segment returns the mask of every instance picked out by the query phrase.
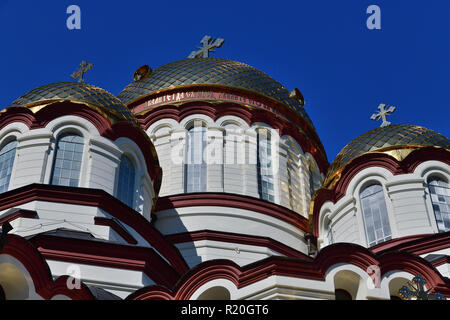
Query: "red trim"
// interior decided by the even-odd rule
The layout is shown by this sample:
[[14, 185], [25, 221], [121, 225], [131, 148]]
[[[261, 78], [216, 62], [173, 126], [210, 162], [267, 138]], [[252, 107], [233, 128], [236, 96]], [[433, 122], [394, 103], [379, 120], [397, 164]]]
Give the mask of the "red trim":
[[440, 258], [432, 261], [431, 263], [434, 267], [438, 268], [437, 267], [444, 264], [450, 264], [450, 256], [447, 255]]
[[251, 236], [247, 235], [233, 233], [213, 231], [205, 230], [199, 231], [182, 233], [167, 235], [166, 238], [167, 239], [174, 244], [199, 241], [204, 240], [217, 241], [247, 245], [266, 247], [271, 249], [283, 255], [307, 260], [311, 260], [313, 259], [301, 252], [268, 237]]
[[299, 122], [288, 122], [266, 110], [258, 109], [249, 109], [239, 104], [230, 102], [215, 104], [203, 101], [182, 103], [180, 106], [166, 105], [155, 108], [142, 115], [136, 115], [139, 123], [146, 130], [155, 122], [162, 119], [173, 119], [178, 122], [190, 115], [195, 114], [201, 114], [206, 115], [215, 120], [226, 115], [233, 115], [239, 117], [249, 125], [256, 122], [264, 122], [279, 131], [280, 136], [288, 135], [295, 139], [299, 144], [304, 152], [309, 152], [315, 159], [321, 172], [325, 173], [329, 166], [323, 146], [317, 134], [314, 130], [310, 130]]
[[106, 226], [110, 227], [112, 229], [124, 239], [127, 243], [135, 245], [138, 243], [134, 238], [125, 228], [120, 225], [115, 221], [113, 219], [101, 217], [95, 217], [94, 219], [95, 225], [99, 225]]
[[46, 259], [85, 264], [113, 268], [142, 271], [151, 279], [156, 283], [166, 286], [171, 287], [176, 283], [180, 275], [159, 255], [151, 248], [137, 247], [132, 247], [120, 244], [60, 237], [44, 235], [38, 235], [30, 239], [30, 241]]
[[10, 222], [16, 219], [21, 218], [27, 218], [32, 219], [36, 217], [37, 215], [36, 211], [27, 210], [23, 209], [19, 209], [18, 211], [14, 212], [14, 213], [0, 219], [0, 225], [2, 225], [6, 222]]
[[44, 127], [53, 120], [59, 117], [70, 115], [77, 116], [87, 120], [96, 127], [100, 135], [113, 141], [121, 137], [125, 137], [135, 142], [139, 147], [144, 156], [146, 162], [148, 173], [152, 180], [156, 194], [158, 193], [161, 181], [161, 171], [155, 149], [145, 132], [139, 128], [138, 124], [134, 125], [130, 122], [122, 121], [112, 125], [109, 120], [96, 111], [84, 105], [68, 102], [60, 102], [49, 105], [40, 110], [35, 114], [25, 107], [8, 107], [4, 113], [0, 114], [0, 130], [7, 125], [14, 122], [21, 122], [28, 126], [31, 130]]
[[377, 256], [361, 246], [344, 243], [327, 246], [321, 251], [313, 261], [273, 256], [257, 262], [241, 267], [229, 260], [211, 260], [196, 266], [183, 276], [172, 290], [163, 289], [159, 286], [150, 286], [139, 290], [130, 295], [127, 299], [135, 300], [158, 299], [179, 299], [184, 300], [188, 299], [204, 284], [215, 279], [227, 279], [234, 283], [238, 289], [257, 282], [273, 275], [285, 276], [299, 278], [324, 281], [328, 270], [333, 266], [341, 263], [355, 265], [366, 271], [370, 265], [376, 265], [380, 267], [382, 276], [388, 272], [396, 270], [402, 270], [414, 274], [422, 274], [430, 285], [443, 295], [450, 296], [450, 280], [441, 276], [433, 266], [425, 260], [417, 256], [404, 252], [393, 252]]
[[38, 200], [52, 202], [91, 206], [100, 208], [112, 216], [131, 227], [169, 261], [174, 269], [180, 274], [184, 274], [189, 268], [177, 248], [167, 241], [159, 231], [152, 227], [150, 223], [141, 215], [109, 194], [102, 190], [38, 184], [32, 184], [0, 194], [0, 211], [13, 207], [19, 206], [29, 202]]
[[382, 253], [394, 251], [404, 251], [418, 255], [420, 255], [448, 248], [450, 247], [450, 231], [445, 233], [429, 234], [409, 236], [395, 239], [385, 242], [370, 248], [371, 251], [375, 253]]
[[64, 295], [74, 300], [96, 300], [87, 286], [81, 282], [81, 288], [70, 290], [67, 285], [68, 276], [62, 276], [53, 281], [50, 270], [46, 262], [42, 256], [30, 242], [19, 236], [10, 234], [7, 242], [0, 254], [4, 254], [9, 255], [17, 259], [26, 269], [30, 275], [33, 282], [36, 293], [45, 299], [50, 299], [56, 295]]
[[412, 151], [405, 159], [400, 162], [388, 155], [383, 153], [369, 153], [358, 157], [345, 166], [342, 172], [341, 177], [333, 189], [328, 189], [322, 188], [317, 191], [314, 201], [313, 214], [313, 233], [315, 237], [318, 237], [320, 209], [325, 202], [330, 201], [335, 204], [338, 201], [346, 194], [348, 186], [354, 177], [361, 171], [370, 167], [381, 167], [387, 169], [395, 175], [412, 173], [420, 163], [432, 160], [436, 160], [450, 165], [450, 152], [441, 148], [429, 147], [426, 147]]
[[248, 196], [234, 194], [220, 193], [192, 193], [188, 194], [182, 194], [158, 198], [155, 210], [155, 214], [158, 215], [158, 211], [176, 208], [200, 206], [216, 206], [237, 208], [247, 210], [258, 212], [286, 222], [296, 227], [305, 232], [308, 230], [308, 220], [297, 213], [286, 208], [270, 202]]

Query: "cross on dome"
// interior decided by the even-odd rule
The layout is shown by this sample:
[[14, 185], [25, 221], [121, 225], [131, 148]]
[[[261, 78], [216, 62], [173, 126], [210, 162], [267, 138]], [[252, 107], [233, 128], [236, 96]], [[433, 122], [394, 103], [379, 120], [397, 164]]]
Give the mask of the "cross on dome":
[[84, 79], [83, 77], [86, 72], [92, 69], [93, 65], [94, 64], [84, 61], [83, 60], [80, 64], [80, 68], [71, 75], [71, 77], [75, 79], [79, 77], [78, 82], [83, 83], [84, 83]]
[[387, 126], [391, 124], [388, 120], [387, 122], [386, 116], [391, 114], [392, 113], [396, 110], [396, 107], [394, 106], [388, 106], [388, 109], [385, 109], [386, 105], [384, 104], [380, 104], [378, 107], [379, 111], [376, 113], [372, 114], [372, 115], [370, 119], [373, 120], [377, 121], [381, 119], [382, 119], [382, 124], [379, 126], [382, 127]]
[[202, 38], [201, 42], [203, 45], [203, 47], [196, 47], [200, 49], [201, 50], [196, 51], [192, 51], [188, 58], [194, 58], [201, 57], [205, 58], [209, 57], [209, 52], [214, 52], [213, 48], [220, 48], [223, 44], [225, 40], [221, 38], [214, 39], [213, 40], [211, 36], [206, 35]]

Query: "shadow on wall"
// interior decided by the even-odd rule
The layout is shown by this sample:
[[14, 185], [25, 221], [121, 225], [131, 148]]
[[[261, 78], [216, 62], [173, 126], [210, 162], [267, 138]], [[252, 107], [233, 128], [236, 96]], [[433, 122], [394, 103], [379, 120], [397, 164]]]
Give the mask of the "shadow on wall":
[[191, 268], [203, 262], [201, 256], [197, 254], [197, 249], [190, 235], [188, 230], [180, 218], [176, 209], [170, 204], [165, 205], [167, 209], [160, 211], [164, 216], [164, 219], [159, 219], [157, 214], [152, 215], [152, 224], [156, 230], [165, 236], [173, 234], [183, 234], [183, 242], [175, 243], [174, 244], [178, 249], [181, 253], [189, 267]]

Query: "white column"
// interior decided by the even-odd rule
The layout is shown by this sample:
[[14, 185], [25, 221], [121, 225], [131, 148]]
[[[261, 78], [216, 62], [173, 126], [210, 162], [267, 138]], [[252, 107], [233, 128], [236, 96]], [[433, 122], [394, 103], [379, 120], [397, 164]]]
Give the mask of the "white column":
[[287, 146], [280, 141], [278, 150], [279, 154], [278, 161], [278, 170], [274, 171], [275, 184], [278, 184], [278, 197], [275, 198], [277, 203], [278, 203], [282, 206], [292, 209], [290, 203], [289, 189], [289, 185], [287, 159]]
[[[168, 194], [179, 194], [185, 192], [185, 161], [186, 151], [187, 131], [183, 128], [179, 128], [181, 129], [174, 130], [170, 138], [170, 159], [170, 172], [171, 172], [168, 183], [167, 190]], [[163, 175], [164, 177], [164, 170]]]
[[395, 176], [386, 183], [387, 194], [392, 203], [392, 210], [388, 210], [390, 221], [395, 221], [395, 225], [391, 227], [394, 238], [416, 234], [434, 233], [432, 221], [431, 223], [426, 204], [426, 195], [424, 183], [422, 178], [409, 177], [404, 175]]
[[245, 195], [251, 196], [259, 198], [258, 181], [257, 158], [257, 134], [255, 130], [247, 130], [245, 137], [245, 144], [246, 164], [242, 166], [244, 172], [243, 177], [244, 191]]
[[171, 153], [172, 143], [171, 136], [172, 132], [168, 131], [161, 135], [151, 135], [150, 137], [155, 147], [158, 156], [159, 164], [161, 168], [163, 173], [161, 186], [159, 196], [166, 196], [171, 194], [171, 179], [173, 162], [171, 157]]
[[14, 165], [14, 172], [10, 182], [10, 190], [34, 183], [49, 183], [46, 180], [46, 171], [49, 154], [55, 145], [52, 133], [45, 129], [35, 129], [24, 134], [17, 139], [18, 143], [16, 151], [16, 162]]
[[232, 128], [232, 130], [228, 130], [225, 136], [224, 165], [224, 192], [240, 194], [244, 194], [244, 172], [243, 168], [246, 162], [245, 141], [245, 137], [244, 130]]
[[[116, 182], [115, 180], [120, 162], [121, 151], [112, 143], [103, 138], [91, 138], [89, 141], [88, 155], [89, 157], [87, 175], [86, 187], [96, 189], [100, 189], [114, 196], [114, 189]], [[86, 159], [86, 155], [82, 158]]]

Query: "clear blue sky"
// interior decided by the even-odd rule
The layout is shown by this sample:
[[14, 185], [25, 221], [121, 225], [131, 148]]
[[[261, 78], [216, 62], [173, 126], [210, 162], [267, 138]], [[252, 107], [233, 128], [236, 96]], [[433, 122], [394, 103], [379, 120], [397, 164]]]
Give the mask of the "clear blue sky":
[[[86, 81], [117, 94], [131, 81], [133, 72], [144, 63], [154, 67], [187, 57], [205, 34], [225, 38], [225, 45], [210, 56], [241, 61], [265, 72], [288, 88], [299, 88], [305, 97], [307, 110], [325, 147], [330, 163], [344, 145], [357, 136], [380, 125], [369, 119], [380, 103], [397, 106], [397, 111], [389, 119], [392, 123], [421, 125], [450, 137], [450, 0], [356, 0], [234, 1], [77, 1], [10, 1], [0, 0], [0, 31], [1, 47], [0, 108], [9, 106], [11, 102], [29, 90], [51, 82], [71, 81], [70, 75], [84, 58], [95, 66], [86, 76]], [[67, 30], [66, 25], [66, 8], [72, 4], [80, 5], [82, 15], [81, 30]], [[367, 6], [377, 4], [381, 9], [381, 30], [366, 29]]]

